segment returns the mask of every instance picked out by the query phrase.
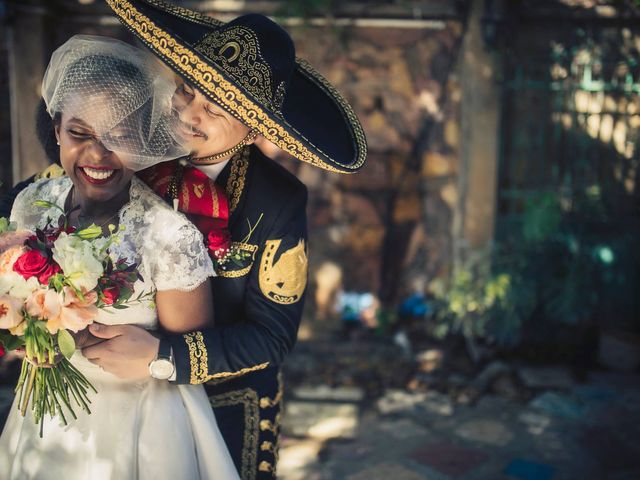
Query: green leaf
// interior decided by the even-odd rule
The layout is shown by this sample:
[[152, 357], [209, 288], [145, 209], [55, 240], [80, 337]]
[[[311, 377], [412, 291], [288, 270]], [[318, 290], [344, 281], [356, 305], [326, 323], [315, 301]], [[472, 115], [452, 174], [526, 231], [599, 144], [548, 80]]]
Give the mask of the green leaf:
[[9, 223], [8, 219], [4, 217], [0, 217], [0, 233], [4, 233], [8, 231], [9, 229]]
[[65, 358], [70, 359], [74, 353], [76, 347], [75, 342], [72, 336], [68, 331], [64, 329], [59, 329], [57, 337], [58, 345], [61, 352]]
[[94, 239], [102, 235], [102, 228], [96, 225], [97, 224], [93, 224], [73, 234], [83, 239], [88, 240]]
[[24, 339], [10, 334], [8, 331], [0, 331], [0, 344], [2, 344], [7, 351], [11, 351], [24, 345]]
[[57, 205], [51, 202], [44, 200], [37, 200], [33, 202], [34, 206], [46, 208], [55, 208], [63, 212], [64, 213], [63, 209]]

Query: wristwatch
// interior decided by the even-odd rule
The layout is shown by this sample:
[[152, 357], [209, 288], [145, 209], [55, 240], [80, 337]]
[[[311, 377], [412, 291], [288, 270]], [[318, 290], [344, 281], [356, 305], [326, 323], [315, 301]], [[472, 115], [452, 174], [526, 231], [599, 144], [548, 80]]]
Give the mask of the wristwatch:
[[161, 380], [166, 380], [171, 378], [175, 371], [175, 365], [173, 361], [171, 345], [170, 344], [165, 337], [160, 337], [157, 357], [149, 363], [149, 370], [151, 377]]

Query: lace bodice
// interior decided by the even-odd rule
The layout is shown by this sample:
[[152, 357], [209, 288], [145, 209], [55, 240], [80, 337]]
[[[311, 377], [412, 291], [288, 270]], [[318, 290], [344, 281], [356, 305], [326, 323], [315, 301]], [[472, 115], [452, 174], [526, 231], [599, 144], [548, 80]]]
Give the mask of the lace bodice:
[[[139, 293], [154, 290], [177, 290], [188, 291], [194, 289], [209, 277], [215, 275], [211, 261], [204, 245], [202, 235], [192, 223], [182, 214], [173, 210], [138, 178], [133, 177], [130, 189], [130, 201], [119, 210], [119, 224], [125, 228], [119, 234], [120, 242], [111, 246], [110, 251], [113, 258], [125, 258], [130, 262], [136, 262], [144, 281], [136, 281], [133, 299]], [[30, 185], [17, 196], [11, 214], [11, 221], [16, 223], [18, 228], [31, 230], [45, 226], [48, 218], [56, 220], [60, 213], [57, 209], [37, 207], [32, 204], [37, 200], [46, 200], [62, 207], [73, 183], [67, 176], [54, 179], [44, 179]], [[157, 314], [147, 301], [147, 305], [133, 305], [126, 310], [102, 309], [97, 321], [108, 324], [131, 323], [154, 329], [157, 323]]]

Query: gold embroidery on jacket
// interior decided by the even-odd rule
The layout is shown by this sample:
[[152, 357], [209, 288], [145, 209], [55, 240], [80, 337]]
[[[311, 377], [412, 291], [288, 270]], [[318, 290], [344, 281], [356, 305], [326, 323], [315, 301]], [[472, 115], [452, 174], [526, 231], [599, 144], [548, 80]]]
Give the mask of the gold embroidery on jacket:
[[217, 408], [242, 404], [244, 408], [244, 425], [242, 454], [241, 455], [242, 460], [240, 476], [244, 480], [254, 479], [256, 468], [258, 449], [259, 427], [260, 417], [259, 413], [257, 392], [250, 388], [236, 390], [217, 395], [212, 395], [209, 399], [212, 407]]
[[238, 278], [244, 276], [248, 274], [252, 268], [255, 260], [255, 254], [258, 249], [258, 245], [249, 244], [245, 242], [232, 242], [232, 246], [233, 246], [239, 250], [250, 253], [251, 255], [250, 259], [250, 263], [244, 267], [237, 270], [224, 270], [221, 268], [217, 268], [216, 273], [220, 276], [226, 278]]
[[244, 368], [235, 372], [220, 372], [213, 374], [208, 374], [208, 358], [206, 346], [204, 342], [204, 337], [200, 331], [188, 333], [183, 335], [188, 348], [190, 359], [190, 384], [200, 384], [211, 380], [220, 379], [228, 379], [232, 377], [238, 377], [250, 372], [266, 368], [269, 364], [269, 362], [264, 363], [250, 367]]
[[231, 160], [231, 168], [229, 177], [226, 186], [226, 191], [229, 202], [229, 209], [231, 214], [235, 210], [239, 202], [245, 186], [245, 179], [249, 164], [250, 148], [248, 147], [242, 151], [241, 155], [234, 156]]
[[276, 396], [272, 399], [268, 397], [260, 397], [260, 409], [272, 408], [279, 405], [281, 403], [283, 396], [283, 386], [282, 382], [281, 373], [278, 373], [278, 390]]
[[274, 259], [282, 240], [267, 240], [262, 254], [259, 275], [259, 286], [264, 296], [279, 304], [294, 304], [300, 300], [306, 287], [308, 263], [304, 240], [300, 240], [296, 246], [282, 253], [275, 264]]

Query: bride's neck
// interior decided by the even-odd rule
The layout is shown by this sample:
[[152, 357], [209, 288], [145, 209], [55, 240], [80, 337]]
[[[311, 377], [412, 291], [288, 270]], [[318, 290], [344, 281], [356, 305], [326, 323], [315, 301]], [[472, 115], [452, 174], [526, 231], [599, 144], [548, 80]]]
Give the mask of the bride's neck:
[[123, 190], [113, 197], [106, 201], [99, 201], [94, 199], [88, 198], [80, 193], [75, 187], [72, 188], [71, 197], [71, 208], [80, 207], [79, 212], [83, 217], [98, 218], [110, 215], [119, 211], [129, 200], [129, 187], [123, 189]]

